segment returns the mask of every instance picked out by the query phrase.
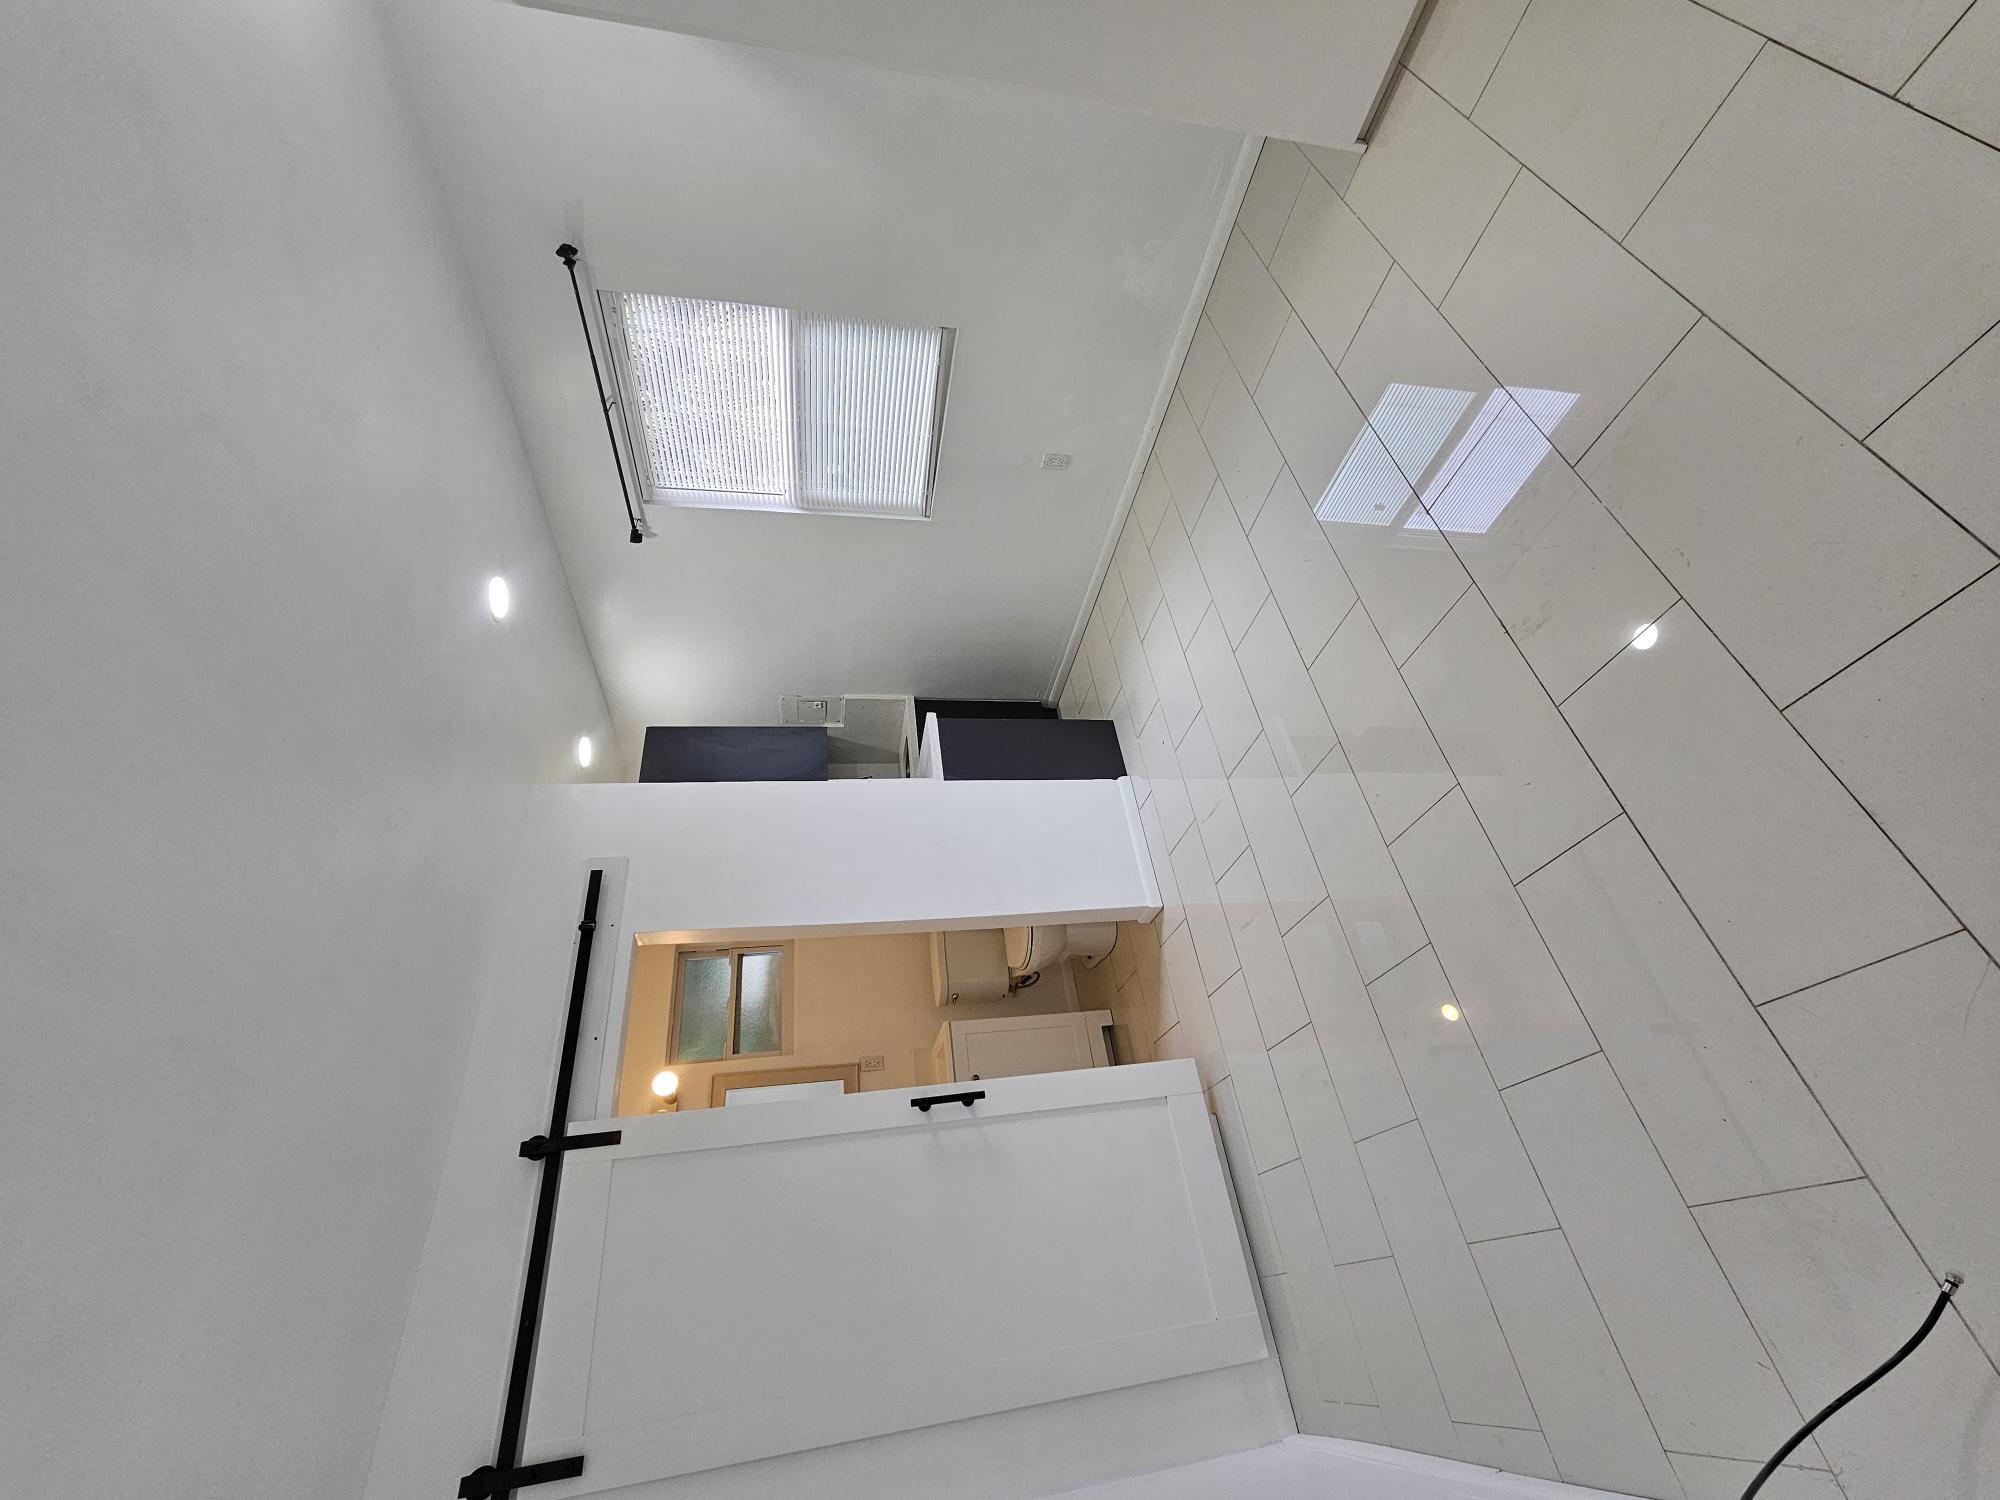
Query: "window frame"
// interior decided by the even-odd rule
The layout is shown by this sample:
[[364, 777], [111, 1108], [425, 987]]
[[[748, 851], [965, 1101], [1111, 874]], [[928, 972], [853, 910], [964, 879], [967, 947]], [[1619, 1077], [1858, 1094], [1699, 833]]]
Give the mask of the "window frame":
[[[788, 1055], [791, 1050], [791, 1023], [790, 944], [768, 943], [685, 946], [676, 951], [666, 1052], [667, 1067], [712, 1066], [749, 1058], [768, 1058]], [[681, 1032], [684, 1014], [684, 989], [688, 959], [720, 957], [730, 959], [730, 984], [725, 1035], [726, 1050], [716, 1057], [690, 1058], [682, 1056]], [[738, 1047], [743, 957], [768, 954], [776, 957], [778, 968], [778, 1047], [746, 1052]]]
[[[599, 333], [606, 351], [612, 392], [608, 404], [615, 412], [616, 442], [633, 477], [642, 505], [672, 509], [720, 510], [900, 521], [932, 520], [955, 350], [956, 327], [939, 325], [940, 345], [929, 432], [923, 507], [920, 513], [900, 514], [849, 508], [732, 503], [729, 492], [680, 490], [662, 491], [655, 483], [644, 428], [643, 404], [636, 380], [619, 301], [624, 296], [660, 296], [712, 302], [736, 300], [601, 286], [594, 288]], [[793, 481], [797, 482], [799, 435], [796, 429], [787, 436]], [[710, 504], [672, 498], [693, 493], [710, 496]], [[803, 315], [803, 309], [775, 308], [793, 320]], [[790, 374], [796, 391], [799, 374], [796, 364]]]

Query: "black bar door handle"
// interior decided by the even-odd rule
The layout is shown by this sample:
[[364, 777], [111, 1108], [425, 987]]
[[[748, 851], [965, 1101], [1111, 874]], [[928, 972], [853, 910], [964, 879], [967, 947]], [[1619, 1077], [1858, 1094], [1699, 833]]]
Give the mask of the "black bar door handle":
[[970, 1090], [961, 1092], [935, 1095], [913, 1098], [909, 1101], [912, 1107], [927, 1114], [933, 1105], [939, 1104], [960, 1103], [970, 1108], [976, 1100], [986, 1098], [986, 1090]]

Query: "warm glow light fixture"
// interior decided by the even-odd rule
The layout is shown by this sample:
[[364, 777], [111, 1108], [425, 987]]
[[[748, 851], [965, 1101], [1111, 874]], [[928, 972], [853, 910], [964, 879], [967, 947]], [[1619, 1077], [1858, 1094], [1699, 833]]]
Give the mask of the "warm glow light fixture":
[[576, 746], [576, 756], [579, 767], [587, 769], [591, 766], [594, 758], [594, 748], [590, 735], [579, 736]]
[[679, 1085], [679, 1077], [673, 1070], [664, 1069], [654, 1074], [650, 1082], [650, 1088], [654, 1095], [661, 1099], [672, 1099], [677, 1093]]
[[1454, 1004], [1447, 1002], [1440, 1007], [1441, 1016], [1448, 1021], [1456, 1021], [1460, 1019], [1461, 1015], [1460, 1009]]
[[503, 576], [495, 575], [488, 580], [486, 587], [486, 596], [487, 606], [493, 619], [497, 621], [505, 620], [511, 609], [511, 592], [509, 584]]

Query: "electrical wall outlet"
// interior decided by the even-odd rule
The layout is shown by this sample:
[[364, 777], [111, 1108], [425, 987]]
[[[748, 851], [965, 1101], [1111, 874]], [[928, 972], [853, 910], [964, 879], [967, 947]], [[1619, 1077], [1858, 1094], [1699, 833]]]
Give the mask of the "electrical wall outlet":
[[867, 1055], [860, 1059], [859, 1067], [861, 1072], [872, 1072], [885, 1070], [885, 1055]]

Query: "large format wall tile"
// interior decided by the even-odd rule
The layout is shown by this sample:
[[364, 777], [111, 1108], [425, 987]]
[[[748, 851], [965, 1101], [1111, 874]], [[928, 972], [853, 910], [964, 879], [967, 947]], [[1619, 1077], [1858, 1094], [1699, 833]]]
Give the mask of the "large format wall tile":
[[1383, 1258], [1346, 1267], [1339, 1273], [1392, 1446], [1451, 1458], [1457, 1455], [1455, 1432], [1394, 1260]]
[[1513, 389], [1529, 391], [1527, 411], [1568, 460], [1575, 463], [1699, 316], [1681, 297], [1535, 176], [1524, 172], [1516, 180], [1440, 310], [1494, 374]]
[[1295, 788], [1324, 759], [1335, 743], [1334, 729], [1279, 610], [1267, 602], [1237, 646], [1236, 657], [1244, 679], [1259, 711], [1265, 737], [1281, 775]]
[[1535, 0], [1520, 23], [1472, 118], [1544, 180], [1613, 235], [1623, 237], [1757, 53], [1759, 37], [1684, 0]]
[[[1212, 599], [1206, 580], [1183, 525], [1181, 514], [1177, 508], [1162, 519], [1151, 546], [1152, 555], [1164, 594], [1164, 605], [1184, 646], [1190, 641], [1210, 608]], [[1211, 489], [1220, 488], [1212, 478]]]
[[1712, 940], [1755, 1001], [1767, 1000], [1947, 933], [1956, 924], [1914, 871], [1684, 603], [1663, 617], [1651, 650], [1628, 649], [1564, 703], [1564, 714]]
[[1363, 980], [1372, 980], [1426, 945], [1428, 941], [1372, 814], [1365, 795], [1341, 748], [1336, 747], [1294, 795], [1293, 804], [1330, 896], [1341, 929]]
[[[1711, 1205], [1696, 1211], [1703, 1229], [1799, 1405], [1809, 1412], [1828, 1402], [1907, 1339], [1933, 1299], [1936, 1286], [1868, 1182], [1854, 1182]], [[1825, 1426], [1813, 1438], [1834, 1467], [1847, 1500], [1982, 1500], [2000, 1492], [2000, 1426], [1994, 1419], [1996, 1374], [1957, 1319], [1948, 1313], [1917, 1354]]]
[[1237, 215], [1237, 228], [1263, 261], [1269, 262], [1289, 219], [1302, 184], [1314, 173], [1299, 147], [1284, 139], [1266, 138]]
[[1462, 792], [1455, 789], [1392, 845], [1392, 851], [1462, 1011], [1495, 1082], [1502, 1088], [1590, 1054], [1598, 1045]]
[[[1647, 556], [1518, 409], [1503, 413], [1484, 434], [1435, 507], [1451, 526], [1450, 544], [1553, 699], [1560, 702], [1670, 607], [1678, 595]], [[1459, 521], [1474, 514], [1487, 521], [1483, 531]]]
[[1618, 805], [1559, 713], [1478, 592], [1469, 589], [1404, 667], [1404, 678], [1511, 880], [1520, 880], [1618, 814]]
[[[1175, 392], [1197, 425], [1205, 414], [1222, 371], [1229, 364], [1229, 357], [1205, 312], [1198, 320], [1197, 329], [1176, 381]], [[1149, 540], [1152, 527], [1148, 526]]]
[[1307, 1024], [1307, 1013], [1278, 928], [1266, 896], [1253, 855], [1244, 854], [1216, 881], [1220, 898], [1264, 1046], [1272, 1047]]
[[1264, 1172], [1261, 1181], [1270, 1221], [1286, 1266], [1287, 1302], [1306, 1349], [1317, 1392], [1322, 1400], [1372, 1405], [1377, 1399], [1340, 1279], [1335, 1270], [1302, 1165], [1292, 1162]]
[[1326, 890], [1285, 781], [1267, 743], [1260, 739], [1231, 773], [1232, 792], [1279, 928], [1285, 933], [1326, 900]]
[[1674, 1473], [1560, 1230], [1479, 1243], [1472, 1251], [1564, 1481], [1639, 1495], [1675, 1497]]
[[1628, 821], [1621, 817], [1548, 865], [1520, 886], [1529, 911], [1685, 1199], [1695, 1203], [1841, 1179], [1860, 1171], [1807, 1089]]
[[1242, 528], [1247, 530], [1254, 522], [1281, 464], [1281, 455], [1247, 387], [1233, 369], [1223, 371], [1200, 430]]
[[1281, 471], [1249, 537], [1252, 548], [1302, 657], [1310, 665], [1356, 600], [1355, 591], [1291, 472]]
[[1418, 78], [1402, 72], [1344, 198], [1353, 211], [1433, 300], [1442, 300], [1516, 172], [1518, 164]]
[[1895, 92], [1940, 41], [1965, 9], [1966, 0], [1709, 0], [1710, 7], [1823, 63], [1886, 92]]
[[1503, 1096], [1608, 1326], [1665, 1447], [1750, 1458], [1766, 1456], [1801, 1420], [1689, 1213], [1604, 1058], [1595, 1056], [1517, 1086]]
[[1991, 416], [2000, 406], [2000, 327], [1989, 332], [1869, 436], [1867, 445], [1991, 547], [2000, 547], [2000, 488], [1991, 481], [2000, 468], [2000, 425]]
[[1218, 615], [1211, 610], [1186, 645], [1185, 658], [1201, 698], [1205, 718], [1219, 756], [1228, 768], [1234, 768], [1263, 731], [1256, 706], [1244, 681], [1232, 647]]
[[1308, 176], [1271, 264], [1272, 274], [1328, 362], [1339, 362], [1389, 271], [1391, 259], [1369, 231], [1317, 173]]
[[1988, 551], [1710, 323], [1703, 322], [1683, 341], [1586, 458], [1578, 471], [1777, 703], [1787, 705], [1993, 564]]
[[[2000, 146], [2000, 91], [1994, 88], [1993, 79], [2000, 70], [2000, 4], [1993, 0], [1978, 0], [1900, 91], [1899, 97], [1993, 145]], [[1957, 0], [1932, 0], [1938, 4], [1955, 4]]]
[[[1217, 477], [1195, 418], [1178, 395], [1171, 398], [1155, 444], [1153, 458], [1171, 493], [1185, 531], [1196, 523]], [[1184, 631], [1193, 629], [1192, 619], [1183, 626]], [[1158, 536], [1148, 539], [1158, 545]]]
[[1438, 473], [1464, 457], [1458, 444], [1498, 389], [1494, 378], [1403, 270], [1392, 269], [1338, 366], [1339, 376], [1405, 477], [1429, 497]]
[[2000, 697], [1993, 666], [2000, 648], [2000, 577], [1994, 575], [1952, 599], [1794, 706], [1789, 716], [1828, 764], [1957, 912], [1960, 919], [1989, 946], [2000, 943], [2000, 778], [1994, 775], [1993, 753], [2000, 734]]
[[1435, 0], [1411, 46], [1407, 66], [1461, 112], [1469, 116], [1527, 7], [1527, 0]]
[[1363, 417], [1304, 324], [1295, 317], [1288, 321], [1256, 390], [1256, 402], [1300, 489], [1315, 502], [1325, 493], [1362, 429]]
[[1290, 309], [1261, 259], [1239, 230], [1232, 232], [1209, 293], [1205, 311], [1246, 386], [1256, 384]]
[[1219, 488], [1189, 537], [1214, 604], [1232, 644], [1240, 643], [1269, 592], [1236, 510]]
[[1236, 973], [1208, 996], [1217, 1034], [1242, 1113], [1251, 1154], [1261, 1172], [1297, 1158], [1298, 1151], [1244, 979]]
[[1968, 1278], [1956, 1304], [1978, 1334], [2000, 1343], [2000, 1086], [2000, 972], [1968, 936], [1959, 934], [1774, 1002], [1763, 1013], [1920, 1251], [1936, 1269], [1959, 1268]]
[[1323, 904], [1286, 934], [1286, 947], [1351, 1138], [1358, 1141], [1415, 1118], [1414, 1113], [1366, 988], [1333, 913]]
[[1456, 1422], [1518, 1427], [1534, 1427], [1535, 1416], [1419, 1126], [1412, 1122], [1367, 1139], [1358, 1149], [1372, 1198], [1371, 1219], [1379, 1212], [1450, 1413]]
[[1452, 773], [1373, 626], [1362, 610], [1351, 611], [1312, 666], [1311, 679], [1339, 736], [1341, 748], [1370, 805], [1383, 837], [1392, 841], [1455, 783]]
[[1315, 1034], [1307, 1025], [1271, 1049], [1271, 1063], [1330, 1252], [1336, 1264], [1371, 1259], [1391, 1253], [1357, 1150], [1349, 1137]]
[[1461, 1022], [1446, 1019], [1442, 1010], [1456, 999], [1432, 953], [1426, 949], [1368, 986], [1370, 995], [1467, 1240], [1476, 1241], [1555, 1227], [1555, 1219], [1470, 1031]]
[[1628, 238], [1629, 248], [1852, 432], [1865, 434], [2000, 318], [2000, 159], [1993, 150], [1780, 48], [1766, 48]]

